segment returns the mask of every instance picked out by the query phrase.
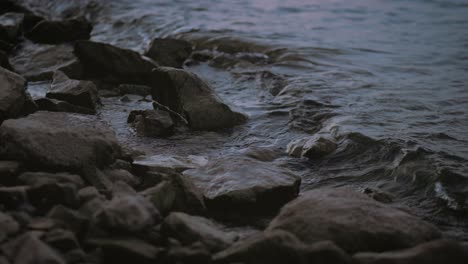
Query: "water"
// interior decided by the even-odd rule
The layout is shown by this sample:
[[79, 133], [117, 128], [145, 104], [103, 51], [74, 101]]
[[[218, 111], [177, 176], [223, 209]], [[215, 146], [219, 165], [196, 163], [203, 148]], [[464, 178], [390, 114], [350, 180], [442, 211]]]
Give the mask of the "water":
[[[276, 166], [285, 166], [303, 176], [303, 191], [325, 185], [351, 185], [361, 188], [379, 188], [394, 195], [395, 206], [408, 206], [412, 212], [436, 224], [450, 236], [468, 241], [468, 129], [468, 1], [458, 0], [360, 0], [356, 1], [334, 0], [299, 0], [187, 1], [116, 0], [112, 1], [96, 1], [85, 9], [78, 9], [95, 23], [92, 39], [143, 52], [154, 37], [175, 37], [192, 41], [197, 49], [212, 58], [205, 62], [194, 61], [185, 67], [206, 79], [225, 101], [237, 110], [250, 116], [249, 122], [230, 131], [185, 133], [165, 140], [139, 137], [125, 125], [129, 110], [150, 107], [136, 101], [125, 103], [106, 98], [100, 116], [114, 127], [121, 140], [148, 154], [221, 155], [250, 146], [272, 146], [284, 149], [290, 141], [317, 133], [334, 137], [340, 145], [337, 151], [324, 159], [313, 161], [284, 157], [274, 162]], [[73, 4], [68, 1], [41, 1], [48, 4], [48, 12], [52, 17], [67, 14]], [[80, 1], [81, 8], [92, 1]], [[267, 89], [276, 87], [273, 96]]]

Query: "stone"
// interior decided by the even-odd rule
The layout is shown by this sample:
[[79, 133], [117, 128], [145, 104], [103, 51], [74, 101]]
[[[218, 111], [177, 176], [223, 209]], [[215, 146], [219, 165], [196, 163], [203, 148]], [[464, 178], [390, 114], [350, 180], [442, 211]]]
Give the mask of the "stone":
[[298, 198], [284, 206], [268, 227], [266, 231], [279, 230], [289, 231], [306, 244], [310, 244], [325, 240], [332, 241], [349, 253], [354, 253], [362, 251], [382, 251], [399, 249], [414, 246], [440, 237], [441, 233], [437, 228], [412, 215], [376, 201], [363, 194], [346, 187], [339, 188], [322, 188], [305, 192]]
[[0, 125], [3, 120], [10, 118], [16, 118], [22, 115], [23, 109], [25, 105], [27, 98], [25, 88], [26, 80], [17, 74], [0, 67]]
[[151, 94], [151, 87], [143, 85], [127, 84], [120, 84], [118, 87], [118, 88], [120, 95], [131, 94], [143, 96], [146, 96]]
[[155, 64], [150, 61], [145, 59], [138, 53], [130, 50], [118, 48], [108, 44], [83, 40], [75, 42], [74, 49], [74, 54], [79, 58], [80, 62], [83, 66], [84, 72], [86, 79], [95, 79], [104, 80], [113, 83], [132, 83], [145, 85], [145, 81], [142, 81], [142, 77], [150, 73], [155, 66]]
[[257, 160], [267, 162], [271, 162], [277, 159], [283, 155], [283, 153], [281, 149], [274, 146], [251, 146], [246, 148], [239, 150], [239, 153]]
[[[13, 49], [14, 45], [5, 41], [1, 40], [0, 41], [0, 51], [8, 53], [9, 52]], [[0, 67], [4, 67], [6, 66], [2, 66]]]
[[106, 169], [102, 171], [111, 182], [116, 182], [120, 181], [124, 182], [130, 186], [136, 186], [140, 183], [139, 179], [134, 176], [133, 174], [126, 170], [122, 169]]
[[49, 98], [65, 101], [74, 105], [95, 110], [99, 102], [98, 92], [96, 87], [94, 83], [90, 81], [76, 80], [69, 79], [63, 72], [57, 71], [54, 75], [54, 79], [50, 89], [46, 95]]
[[36, 44], [29, 42], [25, 42], [19, 50], [10, 58], [10, 62], [16, 72], [17, 72], [23, 76], [29, 81], [36, 81], [51, 80], [55, 71], [64, 67], [68, 66], [74, 62], [76, 58], [73, 54], [73, 48], [69, 45], [53, 45]]
[[51, 209], [54, 205], [59, 204], [70, 207], [74, 208], [78, 207], [79, 203], [77, 195], [77, 191], [75, 187], [71, 184], [47, 183], [42, 183], [42, 184], [33, 186], [26, 190], [28, 198], [31, 204], [37, 208], [41, 212], [46, 212]]
[[266, 213], [279, 208], [284, 204], [297, 196], [301, 182], [301, 178], [297, 176], [287, 169], [276, 167], [267, 162], [263, 162], [247, 157], [240, 155], [226, 155], [226, 156], [211, 160], [206, 166], [196, 169], [184, 171], [184, 174], [190, 177], [196, 186], [201, 189], [205, 197], [208, 209], [216, 211], [224, 211], [239, 212], [248, 211], [254, 214]]
[[58, 264], [65, 264], [65, 262], [61, 256], [57, 252], [51, 248], [46, 244], [39, 239], [37, 235], [33, 232], [28, 232], [0, 246], [0, 248], [12, 262], [14, 264], [33, 264], [37, 263]]
[[162, 232], [168, 236], [176, 239], [184, 245], [190, 245], [196, 242], [200, 242], [211, 252], [218, 252], [226, 248], [232, 244], [237, 237], [235, 234], [223, 231], [219, 225], [208, 219], [197, 216], [193, 216], [180, 212], [173, 212], [164, 219], [162, 226]]
[[72, 174], [65, 172], [58, 173], [38, 172], [24, 172], [18, 176], [18, 180], [22, 183], [26, 185], [35, 186], [43, 184], [52, 184], [56, 183], [61, 184], [69, 184], [75, 187], [77, 190], [82, 188], [86, 185], [79, 175]]
[[87, 167], [95, 166], [100, 167], [111, 164], [121, 153], [121, 149], [113, 131], [105, 124], [93, 116], [70, 113], [54, 112], [45, 112], [39, 111], [24, 118], [4, 121], [0, 128], [0, 156], [4, 156], [23, 161], [29, 168], [46, 168], [55, 169], [60, 168], [69, 171], [80, 171]]
[[182, 172], [188, 169], [193, 169], [207, 164], [209, 160], [205, 157], [201, 156], [190, 155], [186, 157], [179, 156], [157, 155], [151, 156], [142, 156], [136, 157], [132, 164], [133, 169], [135, 173], [141, 176], [152, 172], [157, 173], [161, 173]]
[[131, 238], [120, 238], [118, 239], [114, 238], [112, 239], [90, 239], [86, 241], [87, 244], [93, 246], [101, 248], [102, 252], [102, 256], [104, 263], [124, 264], [131, 263], [138, 263], [145, 264], [158, 263], [157, 261], [161, 256], [164, 251], [163, 249], [156, 247], [144, 241]]
[[130, 113], [128, 120], [136, 130], [138, 134], [149, 137], [166, 137], [171, 136], [174, 132], [174, 123], [169, 113], [165, 111], [161, 110], [135, 110]]
[[184, 70], [165, 67], [158, 67], [153, 70], [148, 82], [153, 89], [152, 96], [154, 100], [182, 116], [187, 120], [190, 127], [196, 130], [214, 130], [232, 127], [243, 123], [247, 120], [246, 116], [231, 110], [202, 79], [193, 73]]
[[20, 173], [21, 168], [21, 164], [15, 161], [6, 161], [0, 160], [0, 185], [6, 185], [10, 186], [14, 185], [17, 181], [18, 174]]
[[7, 54], [0, 48], [0, 67], [2, 67], [10, 71], [14, 72], [14, 70], [9, 61]]
[[68, 230], [66, 230], [57, 228], [49, 231], [44, 235], [43, 240], [45, 242], [57, 250], [61, 252], [67, 252], [75, 249], [79, 249], [80, 247], [76, 237], [75, 237], [74, 233]]
[[182, 246], [178, 245], [170, 247], [170, 248], [167, 254], [168, 259], [174, 263], [195, 264], [203, 263], [206, 264], [212, 263], [212, 259], [211, 254], [201, 242], [196, 242], [187, 246]]
[[359, 253], [354, 255], [353, 257], [357, 263], [362, 264], [442, 264], [446, 263], [457, 264], [463, 264], [468, 262], [468, 247], [458, 242], [442, 239], [421, 244], [411, 248], [398, 251], [393, 251], [378, 253]]
[[267, 90], [271, 95], [275, 96], [279, 94], [288, 84], [287, 79], [279, 75], [273, 73], [269, 71], [262, 71], [256, 74], [256, 81], [259, 83], [262, 90]]
[[79, 235], [83, 233], [86, 229], [89, 223], [89, 219], [79, 212], [68, 208], [62, 205], [56, 205], [48, 212], [47, 217], [53, 219], [63, 227], [70, 230]]
[[81, 204], [89, 201], [95, 198], [100, 198], [101, 196], [101, 195], [97, 189], [95, 187], [91, 186], [88, 186], [83, 188], [78, 191], [78, 196]]
[[18, 223], [9, 215], [5, 213], [1, 212], [0, 213], [0, 244], [10, 236], [15, 234], [16, 233], [20, 230], [20, 227]]
[[26, 37], [31, 40], [38, 43], [57, 44], [65, 42], [69, 42], [79, 40], [85, 40], [90, 38], [90, 34], [93, 28], [90, 22], [85, 19], [70, 19], [62, 21], [50, 21], [44, 20], [36, 24], [31, 30], [27, 32]]
[[330, 140], [323, 137], [311, 137], [309, 138], [305, 138], [293, 141], [294, 142], [289, 143], [287, 147], [287, 151], [290, 156], [297, 157], [306, 157], [310, 159], [319, 159], [334, 152], [337, 148], [337, 144]]
[[7, 258], [2, 255], [0, 255], [0, 264], [10, 264], [10, 263]]
[[43, 97], [45, 98], [39, 98], [35, 100], [35, 102], [38, 107], [40, 111], [61, 112], [65, 112], [83, 114], [91, 115], [95, 114], [95, 110], [90, 108], [81, 107], [76, 105], [71, 104], [71, 103], [54, 99]]
[[144, 55], [150, 58], [157, 62], [160, 66], [164, 66], [178, 68], [182, 68], [185, 61], [190, 57], [192, 50], [192, 45], [190, 42], [178, 39], [167, 39], [157, 38], [152, 41], [148, 50]]
[[22, 30], [22, 26], [24, 18], [24, 14], [18, 13], [4, 13], [6, 14], [0, 15], [0, 40], [13, 43], [17, 41], [17, 39], [21, 33]]
[[28, 199], [27, 198], [26, 193], [27, 187], [23, 186], [16, 186], [14, 187], [0, 187], [0, 205], [4, 208], [8, 210], [15, 210], [23, 206], [24, 206]]

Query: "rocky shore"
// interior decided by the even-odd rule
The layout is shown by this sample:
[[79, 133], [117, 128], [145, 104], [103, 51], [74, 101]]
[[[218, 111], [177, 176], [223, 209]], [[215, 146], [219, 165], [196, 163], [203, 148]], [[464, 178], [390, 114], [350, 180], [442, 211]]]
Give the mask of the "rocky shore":
[[[393, 207], [390, 197], [376, 190], [358, 190], [347, 186], [326, 187], [300, 192], [301, 177], [287, 169], [269, 164], [283, 151], [272, 148], [250, 148], [220, 157], [145, 155], [119, 142], [114, 132], [97, 114], [103, 103], [101, 97], [118, 97], [137, 93], [153, 105], [154, 109], [142, 110], [128, 109], [128, 127], [143, 137], [164, 138], [191, 130], [204, 131], [226, 130], [249, 122], [247, 116], [231, 109], [202, 78], [184, 68], [184, 62], [193, 59], [192, 43], [179, 39], [153, 39], [145, 54], [90, 40], [93, 24], [83, 17], [73, 17], [61, 20], [49, 20], [13, 0], [4, 0], [0, 4], [0, 264], [67, 263], [77, 264], [92, 263], [252, 263], [409, 264], [468, 263], [468, 244], [448, 238], [435, 226], [413, 215], [410, 210]], [[291, 142], [286, 151], [293, 157], [315, 159], [336, 151], [337, 145], [332, 139], [314, 136]], [[50, 84], [45, 97], [33, 98], [26, 89], [27, 82], [47, 80]], [[34, 50], [35, 56], [25, 56], [25, 50]]]

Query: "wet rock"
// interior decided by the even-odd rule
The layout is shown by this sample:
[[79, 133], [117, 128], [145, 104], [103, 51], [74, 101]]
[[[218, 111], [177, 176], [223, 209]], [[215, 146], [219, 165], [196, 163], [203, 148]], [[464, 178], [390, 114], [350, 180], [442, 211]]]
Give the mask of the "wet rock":
[[211, 254], [201, 242], [196, 242], [192, 244], [187, 246], [176, 245], [170, 248], [167, 254], [167, 258], [171, 261], [176, 263], [193, 264], [197, 264], [202, 263], [207, 264], [212, 263], [212, 259]]
[[300, 197], [284, 206], [279, 214], [270, 224], [267, 230], [285, 230], [294, 234], [302, 241], [307, 244], [325, 240], [331, 240], [348, 252], [353, 253], [361, 251], [380, 251], [391, 250], [413, 246], [440, 237], [440, 231], [433, 226], [409, 214], [374, 200], [361, 193], [345, 187], [340, 188], [326, 188], [308, 191]]
[[162, 226], [162, 230], [167, 236], [175, 238], [184, 245], [189, 245], [200, 241], [210, 252], [217, 252], [223, 250], [233, 243], [236, 238], [234, 234], [222, 231], [218, 225], [212, 221], [203, 217], [193, 216], [179, 212], [174, 212], [165, 218]]
[[35, 100], [35, 102], [40, 110], [44, 111], [57, 112], [64, 112], [75, 113], [91, 115], [95, 114], [95, 110], [94, 110], [90, 108], [81, 107], [67, 102], [54, 99], [46, 98], [40, 98]]
[[151, 87], [143, 85], [127, 84], [122, 84], [118, 86], [118, 89], [121, 95], [130, 94], [138, 95], [142, 96], [146, 96], [151, 94]]
[[79, 204], [77, 195], [77, 191], [75, 187], [70, 184], [48, 183], [37, 185], [27, 189], [27, 195], [31, 204], [36, 207], [39, 211], [44, 213], [57, 204], [61, 204], [69, 207], [76, 208]]
[[284, 88], [287, 84], [288, 84], [286, 79], [278, 75], [272, 73], [268, 71], [263, 71], [258, 73], [257, 74], [256, 78], [258, 83], [260, 83], [260, 87], [264, 90], [267, 90], [271, 95], [275, 96], [279, 94]]
[[[0, 40], [0, 51], [7, 53], [11, 51], [13, 49], [14, 45], [10, 43], [6, 42], [2, 40]], [[2, 65], [1, 67], [7, 68], [6, 67]], [[5, 58], [7, 58], [6, 56]]]
[[174, 132], [174, 123], [169, 113], [165, 111], [161, 110], [137, 110], [131, 112], [127, 121], [132, 124], [135, 128], [138, 134], [149, 137], [166, 137], [171, 136]]
[[74, 54], [79, 58], [80, 62], [83, 66], [84, 74], [87, 79], [98, 79], [116, 83], [124, 83], [145, 84], [141, 77], [152, 72], [150, 71], [156, 66], [151, 62], [143, 58], [139, 53], [129, 50], [123, 49], [107, 44], [89, 41], [76, 41], [74, 48]]
[[57, 71], [54, 75], [54, 79], [50, 90], [46, 93], [46, 97], [60, 100], [65, 101], [78, 106], [88, 108], [95, 110], [99, 101], [97, 89], [94, 83], [90, 81], [76, 80], [69, 79], [63, 72]]
[[61, 168], [68, 171], [73, 170], [79, 170], [89, 166], [103, 166], [108, 164], [112, 164], [115, 159], [122, 152], [113, 131], [106, 125], [93, 116], [67, 113], [51, 112], [37, 112], [24, 118], [5, 121], [0, 128], [0, 155], [8, 156], [14, 159], [21, 160], [31, 168]]
[[187, 71], [173, 68], [158, 67], [154, 69], [149, 82], [153, 88], [152, 93], [153, 99], [182, 116], [188, 121], [190, 127], [197, 130], [213, 130], [232, 127], [246, 122], [246, 117], [240, 113], [234, 112], [225, 104], [220, 99], [208, 85], [196, 75]]
[[281, 149], [273, 146], [250, 146], [252, 147], [245, 148], [240, 150], [239, 152], [244, 155], [255, 159], [260, 161], [269, 162], [273, 161], [278, 158], [282, 156], [283, 154]]
[[35, 186], [43, 184], [51, 184], [55, 183], [62, 184], [69, 184], [73, 186], [77, 189], [84, 188], [85, 184], [79, 175], [70, 174], [65, 172], [59, 173], [37, 172], [25, 172], [18, 176], [18, 180], [22, 183], [26, 185]]
[[57, 252], [51, 248], [46, 244], [39, 239], [37, 235], [33, 232], [28, 232], [0, 246], [1, 249], [6, 255], [14, 264], [33, 264], [37, 263], [60, 264], [65, 264], [65, 262], [61, 256]]
[[45, 234], [42, 240], [54, 248], [61, 252], [68, 252], [68, 251], [80, 248], [79, 244], [73, 232], [67, 230], [61, 229], [53, 229]]
[[1, 161], [0, 159], [0, 185], [7, 185], [9, 186], [14, 185], [17, 180], [17, 177], [20, 172], [21, 166], [21, 164], [17, 162], [13, 161]]
[[306, 157], [310, 159], [319, 159], [334, 152], [337, 148], [337, 144], [330, 140], [323, 137], [311, 137], [309, 138], [305, 138], [294, 141], [288, 144], [287, 151], [291, 156], [296, 157]]
[[157, 260], [160, 259], [162, 254], [163, 254], [164, 250], [156, 247], [144, 241], [130, 238], [127, 239], [123, 238], [118, 239], [112, 238], [114, 239], [91, 239], [87, 241], [88, 245], [100, 247], [102, 251], [102, 258], [105, 263], [123, 264], [132, 263], [137, 263], [148, 264], [157, 263]]
[[161, 218], [158, 211], [148, 200], [134, 192], [131, 188], [127, 186], [123, 183], [119, 182], [114, 188], [123, 188], [127, 191], [114, 193], [114, 197], [102, 207], [100, 211], [96, 212], [94, 218], [94, 222], [99, 226], [109, 230], [125, 232], [140, 232], [161, 221]]
[[89, 219], [77, 211], [68, 208], [62, 205], [56, 205], [48, 212], [47, 217], [55, 221], [63, 227], [69, 229], [75, 233], [79, 235], [83, 233], [86, 229], [89, 223]]
[[150, 45], [149, 50], [144, 54], [148, 57], [156, 61], [159, 65], [164, 66], [178, 68], [182, 68], [185, 61], [190, 57], [192, 50], [192, 44], [187, 41], [176, 39], [162, 39], [158, 38], [153, 40]]
[[27, 200], [26, 191], [27, 188], [23, 186], [17, 186], [13, 187], [0, 187], [0, 204], [3, 208], [11, 210], [14, 210], [19, 208], [26, 204]]
[[206, 165], [208, 161], [204, 156], [198, 156], [190, 155], [186, 157], [177, 156], [157, 155], [151, 156], [142, 156], [138, 157], [133, 161], [132, 165], [133, 169], [137, 174], [142, 176], [149, 173], [161, 173], [182, 172], [188, 169], [193, 169], [202, 166]]
[[[315, 101], [316, 100], [305, 99], [298, 104], [295, 108], [290, 111], [289, 116], [290, 117], [289, 126], [293, 129], [301, 130], [310, 134], [316, 133], [323, 127], [324, 123], [333, 117], [337, 115], [334, 111], [334, 109], [336, 106]], [[279, 95], [287, 94], [288, 92], [285, 88]], [[301, 96], [300, 94], [293, 96]]]
[[26, 37], [31, 40], [38, 43], [55, 44], [74, 41], [79, 40], [86, 40], [90, 38], [90, 34], [92, 30], [92, 26], [87, 20], [83, 19], [69, 19], [62, 21], [50, 21], [44, 20], [38, 23], [28, 32], [27, 31]]
[[164, 215], [165, 215], [172, 211], [177, 211], [198, 214], [204, 212], [206, 208], [203, 197], [199, 189], [184, 175], [175, 172], [163, 175], [164, 180], [155, 186], [144, 190], [141, 194], [146, 198]]
[[198, 169], [188, 170], [183, 173], [189, 176], [193, 181], [203, 192], [206, 199], [207, 207], [216, 211], [223, 211], [230, 210], [234, 212], [249, 210], [253, 213], [257, 213], [266, 212], [277, 209], [290, 200], [298, 195], [301, 179], [289, 170], [272, 166], [271, 163], [263, 162], [242, 156], [232, 155], [234, 156], [225, 156], [211, 161], [205, 166]]
[[15, 70], [17, 72], [23, 76], [29, 81], [39, 81], [52, 79], [54, 72], [76, 61], [76, 58], [73, 54], [73, 48], [68, 45], [55, 45], [57, 46], [35, 44], [30, 42], [25, 42], [21, 49], [12, 57], [10, 58], [10, 62]]
[[121, 181], [133, 187], [133, 186], [137, 186], [140, 182], [138, 178], [136, 178], [133, 174], [126, 170], [122, 169], [105, 169], [103, 172], [106, 176], [111, 182], [116, 182]]
[[0, 212], [0, 243], [1, 243], [9, 237], [7, 236], [9, 236], [13, 235], [19, 231], [20, 227], [18, 223], [9, 215], [2, 212]]
[[0, 125], [4, 119], [19, 117], [22, 113], [25, 106], [27, 100], [27, 96], [25, 90], [25, 86], [26, 82], [24, 78], [23, 78], [17, 74], [0, 67]]
[[83, 188], [78, 191], [78, 196], [81, 204], [89, 201], [95, 198], [99, 198], [101, 195], [97, 189], [95, 187], [91, 186], [86, 186], [88, 187]]
[[10, 64], [8, 57], [5, 52], [4, 53], [0, 47], [0, 67], [2, 67], [8, 70], [13, 72], [14, 70]]
[[438, 240], [421, 244], [415, 247], [399, 251], [394, 251], [379, 253], [359, 253], [353, 256], [357, 263], [364, 264], [441, 264], [445, 263], [458, 264], [468, 263], [468, 247], [458, 242], [446, 240]]
[[389, 203], [393, 202], [393, 200], [394, 196], [391, 194], [377, 188], [370, 188], [368, 187], [364, 189], [363, 192], [365, 194], [371, 198], [379, 202], [385, 203]]
[[13, 43], [16, 42], [17, 39], [21, 33], [22, 29], [22, 26], [24, 18], [24, 14], [18, 13], [4, 13], [6, 14], [0, 15], [0, 40]]

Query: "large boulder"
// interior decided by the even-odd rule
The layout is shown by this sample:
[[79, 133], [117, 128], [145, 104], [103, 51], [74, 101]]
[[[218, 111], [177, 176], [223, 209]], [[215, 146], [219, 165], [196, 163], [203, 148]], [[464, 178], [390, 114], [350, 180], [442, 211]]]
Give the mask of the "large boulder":
[[176, 39], [165, 39], [157, 38], [152, 41], [148, 50], [145, 54], [147, 57], [151, 58], [157, 62], [160, 66], [164, 66], [178, 68], [182, 68], [184, 62], [188, 59], [191, 54], [192, 50], [192, 44], [188, 41]]
[[246, 117], [239, 113], [232, 111], [201, 78], [194, 74], [184, 70], [166, 67], [159, 67], [154, 69], [150, 77], [149, 82], [153, 88], [152, 93], [153, 99], [177, 113], [185, 117], [188, 122], [190, 127], [197, 130], [213, 130], [232, 127], [240, 124], [246, 121]]
[[110, 164], [120, 155], [121, 149], [113, 132], [108, 126], [93, 116], [67, 113], [51, 112], [44, 112], [40, 111], [21, 119], [16, 119], [6, 120], [0, 127], [0, 156], [5, 156], [10, 158], [22, 161], [30, 168], [64, 169], [64, 171], [80, 171], [84, 168], [94, 167], [92, 166], [101, 167]]
[[83, 19], [70, 19], [62, 21], [50, 21], [44, 20], [38, 23], [28, 32], [27, 31], [26, 37], [31, 40], [38, 43], [55, 44], [79, 40], [85, 40], [90, 38], [90, 34], [92, 30], [92, 26], [87, 20]]
[[231, 155], [212, 160], [205, 166], [200, 168], [185, 171], [184, 174], [190, 177], [197, 186], [203, 191], [208, 208], [217, 211], [223, 211], [230, 210], [233, 212], [246, 211], [250, 210], [255, 213], [266, 212], [277, 209], [287, 202], [296, 197], [299, 191], [301, 179], [289, 170], [273, 166], [269, 163], [260, 161], [247, 157], [239, 155]]
[[18, 13], [7, 13], [0, 16], [0, 40], [8, 42], [16, 42], [17, 37], [21, 34], [22, 26], [24, 18], [24, 14]]
[[80, 62], [83, 66], [84, 72], [84, 77], [87, 79], [97, 79], [117, 83], [125, 83], [146, 84], [143, 77], [150, 73], [153, 68], [156, 67], [154, 63], [144, 58], [136, 52], [129, 50], [120, 48], [107, 44], [97, 42], [81, 40], [83, 41], [77, 41], [74, 46], [74, 54], [79, 58]]
[[98, 92], [96, 87], [94, 83], [90, 81], [79, 80], [75, 80], [69, 79], [62, 71], [57, 71], [54, 75], [54, 79], [50, 89], [46, 95], [47, 97], [60, 100], [65, 101], [78, 106], [93, 109], [91, 110], [96, 110], [97, 104], [99, 103]]
[[446, 263], [455, 264], [461, 264], [468, 263], [468, 246], [464, 246], [458, 242], [442, 239], [421, 244], [412, 248], [398, 251], [394, 251], [379, 253], [359, 253], [353, 256], [357, 263], [362, 264], [442, 264]]
[[348, 252], [353, 253], [361, 251], [384, 251], [410, 247], [440, 237], [441, 233], [438, 229], [414, 216], [402, 211], [376, 201], [361, 193], [356, 192], [349, 188], [343, 187], [339, 188], [326, 188], [308, 191], [300, 197], [284, 206], [279, 214], [270, 224], [267, 230], [284, 230], [293, 233], [303, 242], [309, 244], [324, 240], [331, 240]]
[[0, 125], [3, 120], [9, 118], [13, 118], [17, 117], [21, 115], [26, 103], [28, 99], [25, 89], [26, 80], [17, 74], [0, 67]]

